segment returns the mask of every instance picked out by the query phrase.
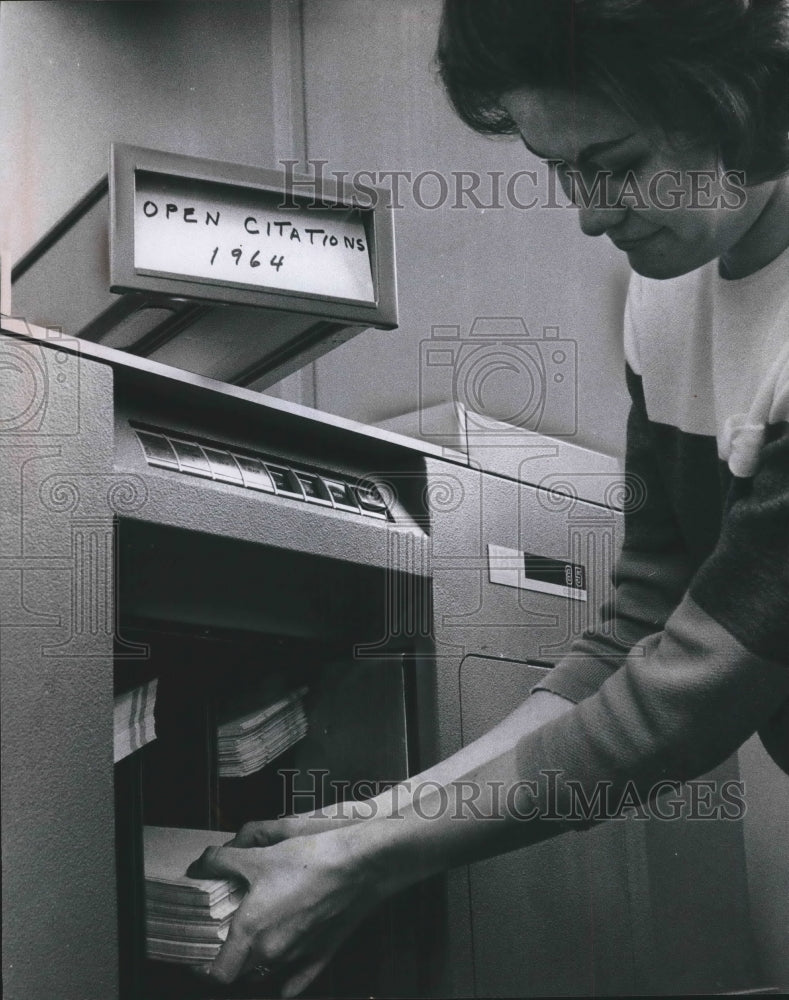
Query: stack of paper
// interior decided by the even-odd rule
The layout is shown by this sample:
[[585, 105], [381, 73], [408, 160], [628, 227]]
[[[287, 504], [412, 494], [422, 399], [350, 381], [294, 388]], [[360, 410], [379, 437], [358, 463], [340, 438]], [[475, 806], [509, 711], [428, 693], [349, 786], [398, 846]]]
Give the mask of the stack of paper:
[[192, 964], [213, 961], [226, 937], [232, 915], [240, 903], [245, 891], [241, 884], [229, 879], [194, 879], [186, 876], [186, 871], [208, 846], [220, 846], [232, 838], [225, 832], [145, 826], [144, 831], [144, 854], [147, 952], [149, 958], [171, 962]]
[[114, 762], [116, 763], [155, 739], [154, 712], [158, 679], [153, 679], [147, 683], [115, 696], [114, 711]]
[[307, 687], [301, 687], [275, 702], [237, 718], [226, 719], [218, 728], [218, 772], [221, 777], [245, 777], [261, 769], [293, 745], [305, 735], [308, 727], [302, 699], [307, 692]]

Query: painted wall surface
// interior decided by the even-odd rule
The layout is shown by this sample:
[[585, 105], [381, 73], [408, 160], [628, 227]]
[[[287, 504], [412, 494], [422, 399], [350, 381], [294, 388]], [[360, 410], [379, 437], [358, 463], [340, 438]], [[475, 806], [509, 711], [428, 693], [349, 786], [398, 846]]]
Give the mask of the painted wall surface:
[[269, 45], [270, 5], [246, 0], [237, 3], [47, 2], [9, 2], [0, 6], [0, 117], [5, 153], [0, 164], [1, 243], [14, 261], [107, 171], [110, 142], [121, 141], [177, 152], [268, 165], [273, 127]]
[[[518, 208], [547, 198], [548, 180], [545, 169], [517, 140], [480, 138], [455, 117], [437, 80], [433, 60], [440, 8], [437, 0], [374, 4], [364, 0], [339, 0], [329, 3], [308, 2], [305, 7], [304, 52], [306, 91], [306, 145], [309, 158], [329, 161], [325, 170], [372, 171], [388, 189], [395, 183], [385, 172], [402, 170], [395, 210], [401, 328], [395, 333], [369, 331], [317, 362], [317, 403], [320, 408], [376, 421], [448, 399], [448, 370], [430, 370], [422, 363], [435, 326], [459, 326], [466, 359], [479, 337], [470, 329], [476, 317], [522, 317], [533, 339], [541, 338], [543, 326], [558, 327], [560, 338], [577, 343], [577, 443], [613, 454], [622, 452], [626, 411], [621, 343], [621, 312], [629, 268], [624, 257], [607, 242], [582, 236], [573, 208]], [[523, 373], [497, 371], [495, 348], [490, 355], [489, 379], [482, 393], [496, 417], [507, 418], [523, 389]], [[468, 394], [487, 374], [472, 363], [465, 375]], [[476, 195], [482, 208], [460, 190], [480, 178]], [[537, 180], [523, 175], [522, 171], [537, 171]]]

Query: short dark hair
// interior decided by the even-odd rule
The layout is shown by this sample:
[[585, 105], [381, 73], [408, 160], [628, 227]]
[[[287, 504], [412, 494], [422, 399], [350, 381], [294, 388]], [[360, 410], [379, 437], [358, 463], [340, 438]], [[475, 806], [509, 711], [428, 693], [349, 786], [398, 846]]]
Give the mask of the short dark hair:
[[455, 110], [477, 132], [493, 134], [515, 133], [517, 128], [499, 101], [506, 92], [526, 87], [550, 86], [585, 91], [604, 96], [637, 119], [658, 125], [670, 134], [685, 133], [713, 144], [726, 167], [745, 171], [748, 184], [778, 176], [789, 170], [789, 0], [445, 0], [437, 53], [439, 72]]

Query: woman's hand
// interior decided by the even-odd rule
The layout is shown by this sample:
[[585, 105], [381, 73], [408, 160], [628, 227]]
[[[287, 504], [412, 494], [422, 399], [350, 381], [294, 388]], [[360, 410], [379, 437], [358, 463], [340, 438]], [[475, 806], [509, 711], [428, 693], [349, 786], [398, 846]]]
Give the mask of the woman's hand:
[[[500, 851], [517, 847], [510, 822], [455, 822], [451, 816], [460, 811], [470, 775], [482, 787], [508, 787], [522, 777], [514, 766], [516, 748], [521, 737], [574, 708], [571, 702], [547, 692], [536, 692], [490, 732], [440, 764], [365, 803], [342, 803], [316, 811], [275, 820], [247, 823], [225, 847], [209, 849], [188, 873], [197, 877], [229, 876], [242, 879], [251, 887], [233, 920], [228, 938], [210, 972], [219, 981], [229, 982], [258, 965], [269, 966], [284, 980], [283, 996], [296, 996], [317, 976], [352, 929], [379, 900], [447, 867], [490, 855], [501, 840]], [[445, 786], [445, 797], [437, 796], [440, 818], [433, 807], [419, 811], [411, 808], [412, 792]], [[451, 784], [460, 778], [459, 792]], [[437, 819], [425, 819], [425, 810]]]
[[341, 805], [328, 810], [296, 814], [272, 820], [251, 821], [244, 824], [233, 839], [226, 846], [245, 848], [270, 846], [292, 838], [310, 836], [352, 825], [360, 821], [360, 817], [354, 814], [352, 808]]
[[[282, 996], [297, 996], [321, 972], [348, 934], [381, 897], [374, 879], [356, 857], [342, 830], [313, 836], [300, 836], [265, 847], [226, 846], [208, 849], [188, 873], [201, 878], [232, 877], [245, 881], [250, 889], [233, 917], [227, 939], [208, 973], [220, 982], [230, 982], [259, 965], [269, 966], [283, 982]], [[254, 841], [270, 836], [263, 824], [249, 824], [231, 844], [250, 838]]]
[[290, 816], [272, 820], [251, 821], [244, 824], [238, 831], [232, 840], [223, 846], [242, 848], [260, 848], [272, 846], [286, 840], [321, 832], [323, 828], [317, 824], [311, 829], [309, 819], [297, 816]]

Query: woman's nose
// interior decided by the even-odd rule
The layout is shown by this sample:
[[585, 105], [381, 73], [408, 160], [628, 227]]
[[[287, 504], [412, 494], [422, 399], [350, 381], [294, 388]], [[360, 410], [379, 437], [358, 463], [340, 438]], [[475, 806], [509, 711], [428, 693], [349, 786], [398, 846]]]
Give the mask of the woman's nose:
[[579, 211], [579, 222], [582, 232], [588, 236], [601, 236], [608, 230], [620, 224], [628, 212], [628, 208], [624, 206], [607, 206], [603, 204], [579, 204], [577, 202]]
[[561, 187], [568, 198], [579, 210], [579, 222], [582, 232], [589, 236], [599, 236], [623, 222], [629, 208], [620, 201], [621, 192], [612, 186], [612, 176], [609, 172], [561, 165], [556, 168]]
[[629, 207], [620, 204], [618, 197], [619, 191], [613, 186], [611, 174], [605, 171], [575, 168], [560, 171], [559, 175], [562, 186], [566, 195], [579, 211], [579, 222], [582, 232], [589, 236], [601, 236], [609, 229], [618, 225], [623, 221]]

